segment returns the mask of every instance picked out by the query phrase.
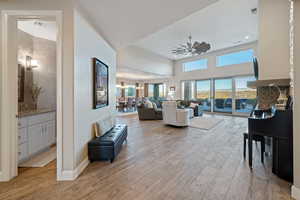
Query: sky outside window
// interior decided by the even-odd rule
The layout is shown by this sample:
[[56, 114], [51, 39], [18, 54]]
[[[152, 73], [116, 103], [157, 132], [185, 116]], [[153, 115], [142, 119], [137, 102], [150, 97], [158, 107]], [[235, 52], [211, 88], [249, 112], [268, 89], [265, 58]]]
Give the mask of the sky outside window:
[[252, 49], [248, 49], [250, 50], [241, 51], [227, 54], [223, 55], [217, 57], [217, 67], [221, 67], [236, 64], [240, 64], [250, 62], [254, 61], [253, 60], [254, 54], [254, 50]]

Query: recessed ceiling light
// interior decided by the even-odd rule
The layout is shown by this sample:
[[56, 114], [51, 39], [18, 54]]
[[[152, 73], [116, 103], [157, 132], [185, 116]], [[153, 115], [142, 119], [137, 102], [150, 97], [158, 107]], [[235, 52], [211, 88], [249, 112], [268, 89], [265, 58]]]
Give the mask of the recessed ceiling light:
[[245, 39], [247, 40], [251, 37], [248, 35], [244, 37], [246, 38]]

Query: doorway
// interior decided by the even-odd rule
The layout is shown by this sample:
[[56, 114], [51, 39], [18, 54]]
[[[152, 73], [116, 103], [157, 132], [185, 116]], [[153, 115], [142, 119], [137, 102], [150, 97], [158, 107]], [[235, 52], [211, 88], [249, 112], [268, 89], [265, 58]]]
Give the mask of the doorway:
[[54, 17], [44, 16], [33, 19], [21, 18], [17, 18], [17, 51], [18, 73], [18, 161], [19, 173], [23, 171], [23, 168], [35, 168], [48, 166], [52, 161], [56, 160], [56, 75], [56, 51], [57, 29], [57, 25]]
[[0, 181], [7, 181], [18, 175], [18, 166], [23, 167], [41, 167], [45, 166], [56, 159], [57, 177], [59, 179], [62, 168], [62, 105], [61, 91], [62, 87], [61, 81], [62, 69], [62, 43], [61, 39], [62, 31], [62, 13], [59, 11], [2, 11], [3, 37], [3, 44], [2, 48], [3, 52], [2, 95], [1, 101], [2, 105], [1, 122], [4, 126], [1, 126], [1, 172]]

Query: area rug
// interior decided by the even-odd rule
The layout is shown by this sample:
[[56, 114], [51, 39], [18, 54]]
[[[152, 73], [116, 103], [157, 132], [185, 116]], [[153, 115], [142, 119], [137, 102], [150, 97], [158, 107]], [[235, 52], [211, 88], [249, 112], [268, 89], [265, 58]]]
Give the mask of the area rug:
[[24, 163], [19, 164], [19, 167], [43, 167], [45, 166], [52, 161], [56, 159], [56, 147], [52, 147], [47, 151], [43, 152], [33, 157], [29, 160], [24, 162]]
[[223, 121], [223, 119], [219, 119], [211, 117], [196, 117], [192, 119], [191, 118], [190, 125], [188, 126], [195, 128], [201, 129], [204, 130], [209, 130], [215, 127]]

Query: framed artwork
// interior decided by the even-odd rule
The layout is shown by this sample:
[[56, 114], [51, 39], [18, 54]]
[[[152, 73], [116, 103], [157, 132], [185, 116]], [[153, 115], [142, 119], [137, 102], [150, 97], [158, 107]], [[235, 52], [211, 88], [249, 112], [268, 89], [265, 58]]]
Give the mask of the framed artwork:
[[170, 91], [175, 92], [175, 88], [176, 89], [173, 85], [171, 88], [170, 86]]
[[104, 107], [109, 105], [109, 73], [108, 66], [96, 58], [91, 59], [93, 60], [93, 66], [93, 108], [96, 109]]

